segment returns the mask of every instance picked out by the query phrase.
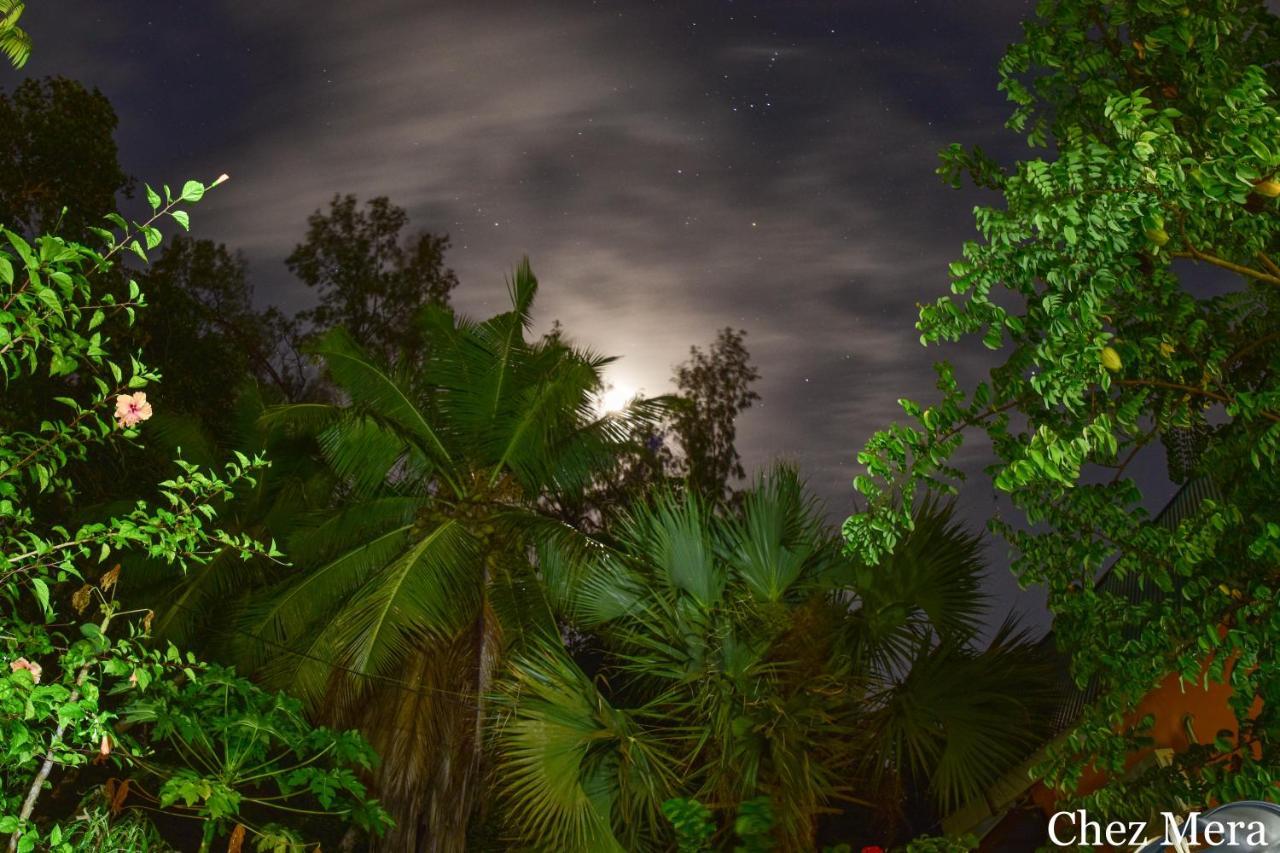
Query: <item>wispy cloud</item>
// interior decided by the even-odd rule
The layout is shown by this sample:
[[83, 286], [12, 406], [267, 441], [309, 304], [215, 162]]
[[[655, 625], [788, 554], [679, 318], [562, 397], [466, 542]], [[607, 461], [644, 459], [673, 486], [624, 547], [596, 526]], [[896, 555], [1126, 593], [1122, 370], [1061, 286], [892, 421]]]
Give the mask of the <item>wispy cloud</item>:
[[[1004, 98], [994, 91], [994, 64], [1028, 5], [1020, 0], [952, 4], [852, 3], [431, 3], [391, 0], [346, 4], [226, 2], [145, 23], [126, 5], [107, 18], [88, 0], [68, 3], [100, 23], [65, 35], [53, 59], [98, 78], [120, 110], [128, 164], [157, 161], [166, 168], [231, 172], [234, 181], [200, 207], [197, 230], [247, 251], [263, 298], [297, 307], [309, 296], [284, 270], [282, 261], [304, 230], [306, 216], [337, 192], [387, 196], [410, 210], [415, 225], [452, 234], [461, 308], [478, 314], [498, 309], [505, 297], [502, 276], [526, 253], [543, 281], [539, 322], [560, 318], [573, 337], [599, 351], [623, 356], [615, 374], [629, 385], [664, 391], [672, 365], [726, 324], [749, 330], [748, 345], [761, 368], [763, 405], [743, 419], [740, 442], [752, 466], [779, 456], [797, 459], [836, 513], [847, 510], [855, 453], [870, 432], [899, 416], [896, 399], [932, 388], [934, 352], [918, 347], [914, 305], [946, 290], [945, 266], [972, 231], [969, 211], [978, 197], [944, 190], [932, 175], [938, 148], [957, 138], [999, 150]], [[981, 351], [957, 350], [965, 372], [980, 371]]]

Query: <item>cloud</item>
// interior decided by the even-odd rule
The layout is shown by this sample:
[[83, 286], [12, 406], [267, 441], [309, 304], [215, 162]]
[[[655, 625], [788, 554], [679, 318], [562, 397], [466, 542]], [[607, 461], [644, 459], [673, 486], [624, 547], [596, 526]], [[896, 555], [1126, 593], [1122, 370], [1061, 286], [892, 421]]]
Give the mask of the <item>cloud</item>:
[[[845, 505], [854, 454], [870, 431], [900, 415], [895, 400], [909, 389], [932, 386], [931, 354], [917, 346], [914, 303], [945, 289], [945, 268], [967, 230], [969, 198], [945, 191], [930, 174], [946, 137], [898, 88], [903, 74], [952, 93], [966, 87], [939, 58], [901, 55], [884, 46], [854, 51], [820, 33], [790, 42], [699, 33], [696, 49], [672, 47], [673, 18], [493, 4], [447, 9], [395, 2], [351, 8], [239, 3], [229, 7], [242, 29], [279, 36], [289, 66], [249, 104], [239, 123], [252, 131], [232, 154], [240, 188], [210, 205], [210, 227], [231, 244], [245, 248], [271, 283], [265, 290], [287, 303], [305, 298], [279, 266], [310, 213], [337, 191], [387, 195], [410, 210], [417, 225], [452, 233], [460, 308], [479, 314], [502, 309], [502, 277], [523, 254], [529, 254], [542, 281], [539, 321], [561, 320], [573, 337], [599, 351], [622, 355], [614, 375], [653, 393], [665, 390], [672, 365], [726, 324], [742, 328], [761, 371], [764, 405], [742, 421], [741, 445], [753, 466], [780, 455], [804, 460], [815, 486], [835, 505]], [[997, 111], [999, 95], [980, 102]]]
[[[753, 468], [777, 456], [797, 459], [836, 517], [848, 510], [854, 455], [873, 430], [899, 417], [896, 398], [932, 389], [931, 361], [943, 353], [918, 346], [914, 305], [946, 291], [946, 264], [973, 233], [970, 212], [978, 196], [945, 190], [933, 175], [937, 150], [955, 138], [1013, 154], [1021, 145], [998, 131], [1007, 109], [995, 88], [995, 64], [1027, 4], [1005, 0], [921, 9], [894, 2], [688, 5], [476, 2], [450, 4], [388, 0], [351, 4], [227, 2], [184, 14], [158, 7], [153, 26], [124, 13], [66, 37], [59, 60], [100, 77], [121, 113], [128, 165], [233, 176], [196, 211], [196, 231], [247, 251], [262, 298], [297, 308], [310, 297], [281, 263], [305, 229], [305, 218], [337, 192], [387, 196], [410, 211], [415, 226], [451, 233], [460, 307], [477, 315], [503, 309], [503, 276], [527, 253], [543, 283], [537, 318], [544, 327], [557, 317], [580, 343], [623, 358], [613, 370], [620, 383], [665, 391], [672, 366], [726, 325], [743, 328], [760, 371], [763, 403], [741, 422], [740, 445]], [[968, 376], [981, 371], [983, 350], [954, 350]], [[983, 461], [975, 454], [965, 465], [976, 473]]]

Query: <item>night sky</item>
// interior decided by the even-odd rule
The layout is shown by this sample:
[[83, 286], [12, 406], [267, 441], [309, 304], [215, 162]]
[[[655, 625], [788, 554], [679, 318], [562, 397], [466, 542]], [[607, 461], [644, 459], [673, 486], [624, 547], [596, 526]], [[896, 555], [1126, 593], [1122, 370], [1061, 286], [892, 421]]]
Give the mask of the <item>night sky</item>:
[[[1024, 0], [692, 2], [282, 2], [32, 2], [24, 22], [37, 41], [28, 75], [65, 74], [102, 89], [120, 114], [118, 141], [126, 171], [152, 183], [233, 176], [193, 212], [193, 232], [245, 251], [260, 302], [295, 309], [311, 298], [282, 263], [313, 212], [336, 192], [387, 196], [410, 212], [413, 226], [452, 236], [448, 261], [462, 280], [453, 302], [479, 316], [504, 309], [504, 275], [527, 253], [542, 284], [536, 316], [542, 329], [558, 318], [576, 341], [622, 358], [609, 375], [618, 387], [661, 393], [691, 344], [706, 345], [725, 324], [746, 329], [764, 401], [740, 420], [739, 445], [751, 468], [776, 457], [796, 461], [837, 520], [850, 510], [854, 455], [872, 431], [898, 416], [899, 396], [931, 399], [933, 358], [951, 357], [971, 380], [992, 363], [981, 347], [924, 350], [917, 341], [915, 304], [946, 292], [946, 266], [973, 232], [971, 207], [986, 200], [976, 192], [947, 190], [934, 175], [937, 151], [953, 140], [980, 146], [1007, 162], [1027, 149], [1001, 126], [1009, 110], [996, 87], [996, 63], [1032, 5]], [[1001, 611], [1013, 606], [1043, 625], [1042, 595], [1017, 592], [1001, 544], [995, 544], [990, 583]], [[965, 491], [965, 515], [978, 524], [991, 511], [990, 488], [980, 483]], [[961, 458], [976, 472], [984, 459], [976, 448]], [[1145, 475], [1158, 481], [1161, 460], [1153, 456]]]

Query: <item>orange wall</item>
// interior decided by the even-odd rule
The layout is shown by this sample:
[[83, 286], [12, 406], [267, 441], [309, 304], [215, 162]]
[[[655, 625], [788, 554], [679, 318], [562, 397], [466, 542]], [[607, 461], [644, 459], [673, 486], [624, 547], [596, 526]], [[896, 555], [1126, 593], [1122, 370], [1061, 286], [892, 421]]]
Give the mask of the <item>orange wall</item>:
[[[1170, 748], [1180, 752], [1189, 746], [1183, 721], [1188, 714], [1192, 715], [1192, 727], [1200, 743], [1210, 743], [1220, 730], [1226, 729], [1235, 732], [1237, 728], [1234, 714], [1228, 704], [1232, 691], [1228, 684], [1210, 683], [1206, 689], [1199, 684], [1180, 683], [1178, 675], [1169, 676], [1139, 704], [1137, 708], [1126, 720], [1126, 725], [1132, 725], [1148, 714], [1154, 715], [1155, 721], [1150, 733], [1155, 743], [1154, 748]], [[1056, 794], [1037, 782], [1032, 791], [1033, 801], [1048, 814], [1055, 812]], [[1082, 778], [1079, 793], [1086, 794], [1101, 786], [1108, 776], [1104, 771], [1090, 770]], [[1147, 757], [1151, 750], [1144, 750], [1129, 756], [1127, 769]], [[1262, 705], [1258, 699], [1251, 713], [1256, 714]]]

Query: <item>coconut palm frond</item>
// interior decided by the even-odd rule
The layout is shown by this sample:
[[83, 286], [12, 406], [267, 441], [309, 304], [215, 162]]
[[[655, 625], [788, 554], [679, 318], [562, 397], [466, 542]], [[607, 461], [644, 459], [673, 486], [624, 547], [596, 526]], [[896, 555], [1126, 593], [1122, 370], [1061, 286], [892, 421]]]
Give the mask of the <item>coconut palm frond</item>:
[[413, 522], [428, 505], [427, 499], [417, 495], [388, 495], [350, 503], [333, 510], [310, 513], [295, 522], [295, 527], [287, 541], [287, 552], [294, 562], [305, 569], [312, 569], [348, 550], [358, 548], [393, 529], [409, 530]]
[[484, 564], [480, 543], [459, 521], [449, 519], [415, 540], [391, 563], [374, 575], [345, 603], [328, 627], [345, 665], [359, 672], [390, 673], [426, 639], [447, 638], [477, 617], [484, 593], [474, 567]]
[[396, 427], [407, 437], [414, 439], [427, 457], [437, 466], [440, 477], [450, 484], [456, 493], [462, 489], [453, 466], [453, 458], [439, 429], [430, 423], [422, 407], [415, 402], [413, 393], [404, 377], [397, 376], [358, 346], [345, 329], [339, 327], [328, 332], [307, 346], [308, 352], [321, 358], [332, 378], [355, 405], [372, 417]]
[[0, 53], [4, 54], [15, 68], [21, 69], [29, 59], [33, 46], [29, 34], [16, 25], [25, 8], [25, 3], [20, 0], [0, 0]]
[[335, 404], [308, 402], [268, 406], [264, 409], [258, 420], [259, 425], [264, 429], [294, 434], [313, 435], [343, 416], [344, 408]]
[[[237, 642], [240, 660], [251, 669], [264, 665], [279, 654], [280, 649], [323, 632], [313, 630], [319, 621], [330, 618], [369, 577], [403, 552], [411, 530], [410, 525], [402, 525], [373, 536], [322, 565], [286, 580], [273, 590], [257, 594], [241, 609]], [[279, 686], [289, 686], [287, 682], [279, 682]]]

